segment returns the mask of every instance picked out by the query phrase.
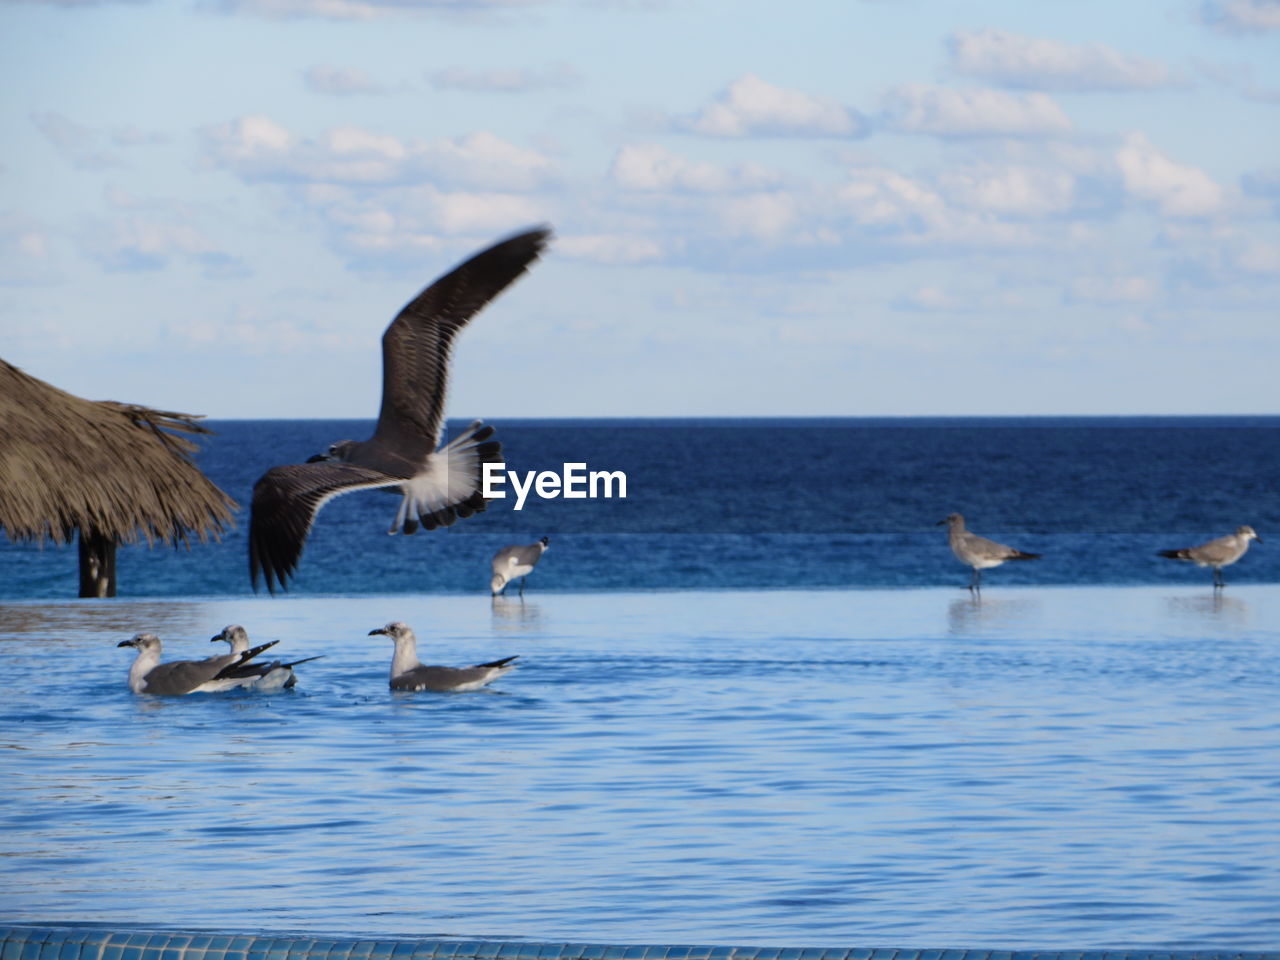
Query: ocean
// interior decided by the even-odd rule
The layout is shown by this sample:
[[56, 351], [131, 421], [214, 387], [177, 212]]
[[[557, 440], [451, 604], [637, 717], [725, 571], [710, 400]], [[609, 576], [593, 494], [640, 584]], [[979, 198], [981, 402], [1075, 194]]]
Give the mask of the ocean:
[[[1156, 556], [1159, 549], [1192, 545], [1250, 523], [1263, 536], [1280, 525], [1280, 417], [1172, 418], [1125, 418], [662, 420], [518, 420], [496, 422], [509, 470], [563, 472], [564, 463], [586, 463], [586, 470], [626, 473], [626, 499], [528, 499], [518, 512], [513, 491], [482, 514], [442, 530], [387, 536], [399, 499], [376, 491], [338, 497], [321, 510], [290, 591], [298, 595], [486, 592], [490, 559], [499, 547], [550, 536], [553, 547], [528, 584], [539, 590], [771, 589], [942, 586], [967, 583], [968, 572], [951, 556], [940, 520], [953, 511], [965, 514], [970, 529], [1043, 556], [1039, 561], [1006, 565], [985, 575], [987, 584], [1197, 584], [1209, 578], [1208, 572]], [[367, 437], [370, 421], [211, 421], [198, 461], [209, 477], [240, 504], [236, 526], [219, 542], [182, 548], [123, 547], [118, 558], [120, 596], [225, 596], [249, 593], [247, 550], [248, 509], [254, 481], [271, 465], [302, 461], [339, 439]], [[57, 598], [76, 590], [77, 550], [2, 543], [0, 547], [0, 598]], [[1280, 551], [1257, 545], [1226, 574], [1231, 583], [1274, 583], [1280, 580]]]

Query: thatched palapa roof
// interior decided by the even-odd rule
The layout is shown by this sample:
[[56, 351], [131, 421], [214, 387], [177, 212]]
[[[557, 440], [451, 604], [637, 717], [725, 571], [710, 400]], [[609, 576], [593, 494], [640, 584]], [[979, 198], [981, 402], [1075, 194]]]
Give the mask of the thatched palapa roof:
[[231, 522], [236, 504], [196, 467], [191, 457], [198, 445], [180, 434], [209, 433], [193, 416], [109, 401], [90, 401], [71, 395], [0, 360], [0, 523], [11, 540], [68, 543], [78, 529], [124, 543], [188, 543], [193, 532], [202, 541], [219, 536]]

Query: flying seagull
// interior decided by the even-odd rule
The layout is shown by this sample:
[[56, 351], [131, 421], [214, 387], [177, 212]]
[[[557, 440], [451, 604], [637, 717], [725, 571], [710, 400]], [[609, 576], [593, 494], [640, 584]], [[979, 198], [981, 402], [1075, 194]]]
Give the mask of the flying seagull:
[[424, 665], [417, 659], [415, 634], [407, 624], [396, 621], [370, 631], [368, 636], [383, 635], [391, 638], [395, 645], [390, 674], [390, 686], [392, 690], [447, 692], [464, 692], [482, 688], [493, 680], [514, 669], [515, 655], [494, 661], [463, 668]]
[[[268, 692], [294, 687], [298, 681], [292, 668], [300, 664], [321, 658], [322, 654], [286, 663], [276, 660], [269, 663], [244, 663], [228, 668], [227, 677], [241, 678], [243, 687], [263, 692]], [[230, 646], [232, 654], [246, 653], [250, 648], [250, 641], [246, 630], [240, 625], [228, 625], [217, 635], [211, 638], [211, 642], [226, 641]]]
[[357, 490], [395, 488], [403, 495], [390, 532], [414, 533], [420, 524], [430, 530], [483, 511], [488, 504], [481, 492], [483, 463], [499, 461], [500, 443], [491, 439], [494, 431], [477, 420], [448, 444], [440, 448], [451, 345], [456, 335], [476, 313], [525, 272], [547, 246], [551, 230], [543, 227], [513, 236], [482, 251], [431, 284], [401, 310], [382, 337], [383, 387], [379, 417], [373, 436], [364, 441], [342, 440], [306, 463], [272, 467], [254, 485], [250, 527], [250, 575], [256, 591], [260, 573], [272, 593], [295, 573], [306, 537], [321, 507], [333, 497]]
[[1028, 553], [980, 536], [966, 530], [964, 517], [958, 513], [952, 513], [937, 525], [948, 525], [948, 540], [953, 553], [964, 564], [971, 567], [973, 571], [968, 587], [971, 593], [977, 594], [981, 592], [981, 570], [1001, 565], [1007, 560], [1019, 560], [1038, 559], [1040, 554]]
[[519, 592], [522, 597], [525, 584], [523, 578], [532, 571], [548, 548], [549, 538], [544, 536], [537, 542], [532, 544], [507, 546], [498, 551], [492, 559], [491, 595], [495, 596], [502, 593], [508, 583], [520, 578]]
[[1159, 555], [1163, 557], [1193, 562], [1202, 567], [1208, 566], [1213, 568], [1213, 582], [1215, 591], [1225, 586], [1220, 568], [1233, 564], [1245, 555], [1251, 539], [1262, 543], [1260, 538], [1250, 525], [1242, 525], [1237, 528], [1234, 533], [1223, 536], [1194, 547], [1160, 551]]
[[136, 647], [137, 655], [129, 671], [129, 686], [135, 694], [180, 695], [226, 691], [243, 685], [244, 678], [233, 674], [235, 669], [275, 644], [274, 641], [236, 653], [227, 654], [196, 661], [176, 661], [160, 664], [161, 640], [153, 633], [139, 633], [129, 640], [121, 641], [117, 647]]

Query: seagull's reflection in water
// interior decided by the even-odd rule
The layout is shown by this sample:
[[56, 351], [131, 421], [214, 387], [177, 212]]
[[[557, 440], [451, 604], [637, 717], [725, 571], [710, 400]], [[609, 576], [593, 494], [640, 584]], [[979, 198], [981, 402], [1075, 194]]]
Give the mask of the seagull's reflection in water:
[[1205, 593], [1192, 596], [1169, 596], [1165, 602], [1167, 612], [1173, 619], [1198, 619], [1238, 626], [1248, 626], [1252, 618], [1251, 606], [1247, 601], [1237, 596], [1227, 596], [1223, 590], [1214, 590], [1210, 593]]
[[540, 603], [528, 601], [521, 597], [512, 598], [505, 595], [499, 595], [491, 597], [492, 626], [495, 631], [506, 632], [516, 632], [532, 626], [541, 626], [543, 622], [543, 611]]
[[1039, 606], [1038, 602], [1023, 597], [993, 599], [979, 594], [955, 598], [948, 604], [948, 633], [953, 636], [968, 636], [988, 630], [993, 627], [1001, 627], [1013, 623], [1026, 622]]

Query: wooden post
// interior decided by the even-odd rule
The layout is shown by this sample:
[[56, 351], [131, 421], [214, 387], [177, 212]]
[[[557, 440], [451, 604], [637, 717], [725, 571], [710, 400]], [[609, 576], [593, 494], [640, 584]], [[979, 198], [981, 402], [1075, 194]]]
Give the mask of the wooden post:
[[79, 539], [80, 584], [79, 593], [80, 598], [107, 598], [116, 596], [116, 541], [97, 532], [81, 529]]

